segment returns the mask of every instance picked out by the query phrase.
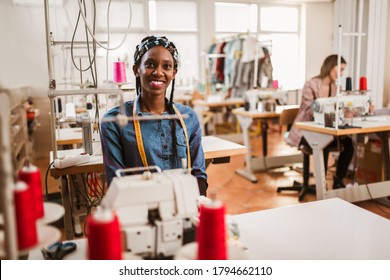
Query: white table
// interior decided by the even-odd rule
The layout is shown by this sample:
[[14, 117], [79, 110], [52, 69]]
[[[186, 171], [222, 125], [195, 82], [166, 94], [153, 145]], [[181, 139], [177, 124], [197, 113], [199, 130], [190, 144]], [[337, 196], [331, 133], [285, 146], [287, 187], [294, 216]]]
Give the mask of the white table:
[[[207, 164], [213, 162], [217, 163], [221, 161], [223, 162], [232, 156], [246, 154], [247, 152], [247, 147], [245, 146], [213, 136], [202, 136], [202, 144], [204, 152], [205, 159]], [[103, 157], [100, 153], [96, 155], [91, 155], [90, 162], [83, 164], [79, 165], [70, 167], [63, 169], [51, 168], [50, 172], [51, 176], [57, 178], [63, 175], [69, 175], [90, 172], [104, 172], [103, 161]], [[71, 149], [67, 150], [61, 150], [57, 151], [58, 156], [70, 156], [77, 155], [85, 151], [82, 149]], [[50, 152], [50, 162], [54, 161]]]
[[[390, 260], [390, 221], [373, 213], [338, 198], [311, 202], [232, 216], [230, 217], [237, 222], [240, 233], [240, 241], [248, 250], [247, 254], [249, 259], [288, 260]], [[86, 239], [72, 240], [77, 243], [78, 248], [76, 252], [66, 257], [66, 259], [84, 259], [86, 255]], [[42, 259], [42, 255], [38, 249], [30, 253], [29, 259]]]
[[78, 127], [76, 128], [66, 128], [56, 129], [56, 139], [57, 145], [73, 145], [73, 148], [77, 148], [77, 144], [81, 144], [83, 143], [82, 134], [82, 128]]
[[[247, 111], [243, 108], [238, 108], [233, 110], [233, 114], [237, 115], [243, 134], [243, 140], [245, 145], [248, 149], [245, 160], [246, 162], [245, 168], [236, 170], [236, 173], [240, 175], [254, 183], [257, 183], [257, 178], [253, 173], [253, 171], [263, 171], [272, 168], [281, 167], [289, 164], [300, 163], [303, 159], [302, 153], [297, 151], [296, 153], [278, 156], [268, 156], [268, 147], [267, 143], [268, 133], [268, 120], [279, 118], [284, 109], [295, 108], [299, 105], [286, 105], [284, 106], [277, 106], [275, 112], [267, 112]], [[262, 134], [262, 157], [252, 157], [249, 130], [254, 120], [261, 120]]]
[[230, 157], [237, 155], [242, 155], [247, 153], [247, 147], [233, 142], [229, 141], [213, 136], [202, 136], [202, 144], [204, 152], [207, 167], [211, 163], [225, 163], [230, 161]]
[[248, 249], [249, 259], [269, 259], [350, 260], [390, 259], [390, 221], [373, 213], [338, 198], [311, 202], [234, 216], [238, 224], [242, 242]]
[[[317, 199], [323, 199], [327, 198], [338, 197], [351, 202], [356, 202], [376, 198], [390, 196], [390, 163], [389, 142], [388, 142], [390, 130], [390, 116], [367, 117], [364, 121], [359, 118], [353, 119], [353, 125], [361, 128], [340, 129], [330, 128], [311, 122], [299, 122], [294, 125], [302, 130], [304, 136], [313, 150], [316, 185], [316, 191]], [[326, 179], [323, 150], [333, 141], [334, 137], [357, 134], [363, 134], [365, 133], [376, 133], [380, 138], [382, 142], [382, 152], [384, 167], [384, 172], [385, 182], [380, 182], [361, 185], [355, 187], [332, 190], [328, 190], [326, 184]]]

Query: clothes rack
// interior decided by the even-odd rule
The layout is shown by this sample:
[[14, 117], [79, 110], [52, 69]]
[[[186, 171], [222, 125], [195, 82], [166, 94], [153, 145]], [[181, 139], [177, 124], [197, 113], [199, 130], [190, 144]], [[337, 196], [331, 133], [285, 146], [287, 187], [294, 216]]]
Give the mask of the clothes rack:
[[272, 47], [272, 41], [270, 40], [260, 42], [257, 38], [248, 33], [240, 33], [232, 36], [216, 39], [209, 47], [207, 52], [203, 53], [205, 66], [206, 94], [212, 93], [211, 87], [215, 87], [224, 88], [227, 92], [227, 96], [236, 97], [242, 97], [246, 90], [260, 87], [267, 88], [272, 86], [272, 68], [270, 46]]

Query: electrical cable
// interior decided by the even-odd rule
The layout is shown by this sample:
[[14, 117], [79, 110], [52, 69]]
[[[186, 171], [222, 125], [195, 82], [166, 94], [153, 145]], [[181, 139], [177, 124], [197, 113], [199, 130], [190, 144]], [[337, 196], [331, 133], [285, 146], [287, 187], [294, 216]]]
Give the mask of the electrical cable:
[[[110, 29], [109, 18], [111, 5], [111, 1], [109, 1], [107, 8], [107, 46], [109, 49], [110, 45]], [[107, 48], [106, 53], [106, 84], [108, 87], [108, 61], [109, 51]]]
[[90, 34], [93, 38], [96, 43], [101, 47], [107, 50], [115, 50], [122, 46], [125, 41], [130, 29], [132, 19], [132, 15], [131, 0], [128, 0], [129, 6], [129, 20], [128, 24], [127, 29], [121, 42], [118, 46], [111, 48], [106, 47], [99, 41], [97, 39], [91, 30], [91, 29], [87, 22], [86, 17], [82, 11], [81, 2], [83, 0], [78, 0], [79, 7], [81, 15], [88, 30]]
[[95, 198], [99, 198], [103, 196], [103, 194], [101, 190], [99, 183], [98, 185], [98, 180], [96, 172], [91, 172], [87, 174], [88, 186], [88, 195]]
[[73, 65], [78, 71], [83, 72], [88, 71], [92, 65], [90, 64], [87, 68], [83, 69], [82, 69], [76, 65], [74, 58], [74, 52], [73, 54], [74, 47], [74, 43], [77, 29], [79, 24], [81, 11], [79, 11], [79, 12], [76, 23], [72, 36], [71, 43], [71, 49], [70, 47], [72, 63]]
[[[357, 165], [358, 167], [357, 152], [358, 146], [356, 142], [354, 141], [352, 141], [352, 143], [354, 147], [354, 156], [355, 160], [354, 165], [354, 172], [353, 181], [354, 185], [356, 183], [357, 175]], [[390, 215], [390, 212], [388, 212], [383, 208], [379, 205], [378, 201], [377, 201], [373, 198], [369, 187], [368, 184], [365, 184], [365, 186], [369, 195], [371, 201], [375, 203], [373, 204], [383, 213], [387, 215]], [[387, 208], [389, 208], [388, 206]]]
[[54, 163], [54, 161], [52, 161], [49, 165], [46, 171], [45, 178], [45, 201], [48, 201], [48, 181], [47, 183], [48, 175], [49, 171], [51, 167]]
[[[98, 79], [97, 70], [96, 59], [97, 49], [97, 45], [95, 40], [93, 41], [94, 55], [95, 62], [94, 65], [94, 69], [96, 81], [95, 88], [97, 88], [97, 83]], [[94, 30], [96, 33], [96, 5], [95, 0], [94, 1]]]
[[[87, 203], [87, 208], [91, 208], [99, 206], [101, 201], [103, 198], [103, 193], [96, 193], [93, 188], [89, 182], [88, 177], [90, 173], [88, 173], [85, 175], [84, 173], [82, 177], [83, 181], [84, 192], [86, 196], [80, 192], [80, 194]], [[89, 196], [89, 192], [91, 191], [95, 193], [95, 198]]]
[[[93, 87], [96, 88], [97, 86], [97, 81], [96, 62], [96, 43], [97, 42], [93, 41], [92, 51], [93, 49], [93, 59], [91, 59], [91, 54], [90, 50], [89, 37], [86, 25], [85, 27], [86, 39], [88, 56], [89, 62], [91, 66], [91, 75], [93, 82]], [[96, 5], [95, 0], [93, 2], [93, 34], [97, 33], [96, 32]], [[86, 9], [85, 0], [84, 2], [84, 8], [86, 14]]]

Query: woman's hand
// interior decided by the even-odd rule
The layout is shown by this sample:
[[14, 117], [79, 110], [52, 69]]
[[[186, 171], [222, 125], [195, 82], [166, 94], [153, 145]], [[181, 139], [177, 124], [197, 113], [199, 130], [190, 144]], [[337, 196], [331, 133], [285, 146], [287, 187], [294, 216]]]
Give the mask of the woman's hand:
[[369, 114], [374, 114], [375, 108], [376, 107], [372, 104], [370, 104], [369, 107]]
[[352, 118], [354, 117], [354, 113], [353, 110], [349, 109], [344, 109], [344, 118]]

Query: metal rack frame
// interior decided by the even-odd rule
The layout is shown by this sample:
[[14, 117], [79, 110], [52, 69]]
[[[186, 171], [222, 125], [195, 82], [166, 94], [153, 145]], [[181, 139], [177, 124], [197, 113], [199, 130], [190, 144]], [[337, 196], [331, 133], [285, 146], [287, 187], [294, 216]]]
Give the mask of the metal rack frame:
[[0, 199], [1, 203], [0, 212], [3, 213], [4, 219], [4, 239], [5, 259], [18, 259], [17, 239], [15, 217], [13, 194], [14, 180], [12, 167], [11, 144], [10, 133], [11, 129], [10, 125], [11, 121], [9, 112], [10, 104], [9, 96], [6, 92], [0, 91], [0, 140], [2, 155], [0, 158]]
[[[65, 96], [86, 95], [94, 94], [117, 95], [120, 99], [121, 113], [125, 112], [124, 111], [123, 104], [124, 103], [123, 96], [123, 91], [119, 88], [95, 89], [66, 90], [56, 90], [56, 81], [54, 77], [53, 68], [53, 64], [52, 47], [59, 44], [66, 44], [71, 42], [61, 41], [55, 42], [52, 35], [50, 31], [49, 0], [44, 0], [45, 20], [46, 39], [47, 59], [48, 65], [49, 85], [48, 96], [50, 99], [50, 115], [51, 113], [50, 121], [52, 141], [53, 160], [57, 159], [56, 127], [55, 108], [56, 107], [55, 102], [55, 97]], [[83, 44], [87, 44], [88, 42], [77, 41], [77, 45]]]

